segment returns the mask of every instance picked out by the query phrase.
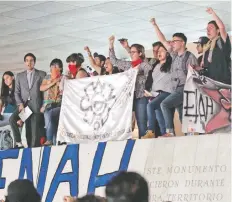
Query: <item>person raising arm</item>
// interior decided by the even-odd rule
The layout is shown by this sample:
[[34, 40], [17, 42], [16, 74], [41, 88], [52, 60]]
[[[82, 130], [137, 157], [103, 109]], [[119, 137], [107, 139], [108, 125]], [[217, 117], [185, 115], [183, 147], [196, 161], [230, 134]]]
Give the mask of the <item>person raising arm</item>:
[[144, 95], [145, 85], [148, 74], [148, 73], [151, 69], [151, 65], [147, 62], [145, 60], [145, 50], [143, 46], [139, 44], [135, 44], [131, 45], [130, 50], [130, 54], [132, 61], [126, 61], [116, 58], [114, 50], [114, 44], [115, 38], [116, 37], [112, 36], [109, 39], [109, 51], [110, 61], [111, 61], [113, 65], [117, 66], [119, 69], [124, 70], [129, 70], [130, 68], [134, 68], [138, 69], [138, 74], [136, 80], [135, 87], [134, 108], [135, 113], [138, 126], [139, 130], [139, 138], [140, 138], [146, 134], [147, 126], [147, 116], [146, 109], [148, 101], [148, 100]]
[[164, 46], [169, 53], [172, 59], [172, 62], [170, 70], [171, 78], [171, 84], [173, 91], [170, 95], [165, 98], [161, 103], [161, 107], [165, 121], [166, 127], [166, 134], [163, 136], [174, 136], [173, 113], [172, 114], [173, 108], [177, 108], [179, 115], [180, 121], [182, 122], [183, 101], [184, 97], [184, 86], [186, 81], [189, 65], [194, 66], [199, 66], [196, 57], [191, 52], [187, 51], [186, 45], [187, 43], [187, 38], [184, 33], [173, 33], [173, 37], [171, 42], [168, 42], [163, 34], [160, 30], [154, 18], [153, 17], [150, 21], [154, 28], [156, 33], [159, 40]]
[[90, 50], [88, 46], [85, 46], [84, 49], [87, 52], [89, 59], [91, 67], [93, 67], [98, 74], [98, 75], [102, 75], [105, 74], [104, 66], [106, 58], [105, 57], [105, 56], [97, 54], [98, 53], [94, 53], [94, 58], [92, 55]]
[[208, 43], [203, 47], [203, 57], [201, 63], [202, 69], [203, 67], [205, 73], [204, 75], [216, 81], [218, 81], [227, 84], [231, 84], [231, 74], [230, 70], [231, 66], [231, 44], [229, 36], [226, 31], [225, 25], [212, 8], [207, 8], [206, 12], [213, 16], [213, 20], [208, 23], [207, 28], [207, 35], [209, 39]]

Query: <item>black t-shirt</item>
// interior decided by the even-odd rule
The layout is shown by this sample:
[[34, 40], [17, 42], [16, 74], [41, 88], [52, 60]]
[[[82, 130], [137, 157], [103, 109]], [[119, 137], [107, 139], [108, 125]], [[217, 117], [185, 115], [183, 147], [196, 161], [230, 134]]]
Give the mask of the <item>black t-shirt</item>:
[[16, 103], [14, 95], [14, 91], [13, 93], [12, 89], [9, 89], [9, 94], [4, 96], [1, 98], [3, 101], [4, 105], [6, 105], [7, 107], [8, 104], [15, 105]]
[[[231, 43], [228, 35], [227, 34], [226, 42], [223, 41], [221, 37], [217, 40], [217, 42], [213, 51], [212, 57], [212, 61], [210, 64], [208, 61], [209, 50], [207, 51], [206, 51], [204, 59], [204, 68], [207, 68], [207, 76], [212, 79], [226, 84], [231, 84], [231, 60], [230, 56], [231, 52]], [[221, 49], [220, 47], [221, 45]]]

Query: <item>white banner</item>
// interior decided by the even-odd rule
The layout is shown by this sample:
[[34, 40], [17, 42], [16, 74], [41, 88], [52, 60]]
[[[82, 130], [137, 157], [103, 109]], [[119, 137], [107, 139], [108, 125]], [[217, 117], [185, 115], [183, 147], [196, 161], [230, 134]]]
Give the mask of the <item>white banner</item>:
[[94, 193], [101, 196], [105, 196], [105, 187], [108, 181], [120, 171], [125, 170], [138, 172], [145, 177], [148, 182], [150, 202], [162, 202], [166, 201], [179, 202], [231, 202], [231, 135], [224, 134], [214, 135], [193, 136], [170, 138], [165, 138], [142, 140], [113, 141], [100, 143], [86, 144], [74, 144], [66, 146], [59, 146], [0, 151], [0, 197], [5, 198], [8, 184], [16, 179], [28, 179], [32, 181], [37, 189], [42, 198], [42, 202], [62, 201], [63, 196], [67, 195], [78, 196], [80, 197], [88, 193]]
[[201, 76], [191, 68], [189, 69], [187, 78], [184, 90], [183, 113], [183, 117], [182, 132], [186, 133], [189, 127], [195, 129], [195, 132], [204, 133], [231, 133], [231, 86], [226, 84], [221, 83], [204, 76]]
[[64, 94], [63, 96], [57, 136], [57, 141], [71, 143], [101, 142], [111, 140], [124, 140], [132, 137], [131, 127], [132, 123], [132, 109], [134, 92], [137, 70], [131, 69], [125, 72], [112, 75], [70, 80], [65, 81]]

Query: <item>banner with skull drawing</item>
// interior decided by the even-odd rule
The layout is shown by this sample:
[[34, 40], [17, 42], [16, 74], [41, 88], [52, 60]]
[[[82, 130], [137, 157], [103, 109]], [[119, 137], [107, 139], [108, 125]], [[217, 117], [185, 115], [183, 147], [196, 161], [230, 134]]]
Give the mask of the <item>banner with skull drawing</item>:
[[207, 77], [200, 75], [190, 67], [189, 70], [184, 90], [183, 116], [182, 132], [186, 133], [189, 127], [194, 128], [196, 132], [201, 133], [231, 133], [231, 86], [226, 84], [221, 83], [213, 80]]
[[65, 83], [58, 129], [57, 137], [57, 141], [61, 142], [72, 143], [102, 142], [112, 140], [124, 140], [132, 137], [131, 127], [132, 123], [132, 109], [134, 92], [137, 70], [131, 69], [125, 72], [111, 75], [71, 80], [67, 80]]

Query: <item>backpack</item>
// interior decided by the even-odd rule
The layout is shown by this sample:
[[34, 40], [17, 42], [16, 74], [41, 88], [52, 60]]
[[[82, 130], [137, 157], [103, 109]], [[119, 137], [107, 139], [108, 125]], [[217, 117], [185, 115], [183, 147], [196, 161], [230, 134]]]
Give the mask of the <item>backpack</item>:
[[12, 131], [3, 127], [0, 130], [0, 150], [5, 150], [10, 149], [14, 147], [14, 141], [11, 135], [11, 133]]
[[191, 53], [192, 52], [186, 51], [186, 53], [182, 61], [182, 67], [183, 71], [187, 76], [188, 72], [188, 69], [186, 67], [187, 60], [188, 60]]

